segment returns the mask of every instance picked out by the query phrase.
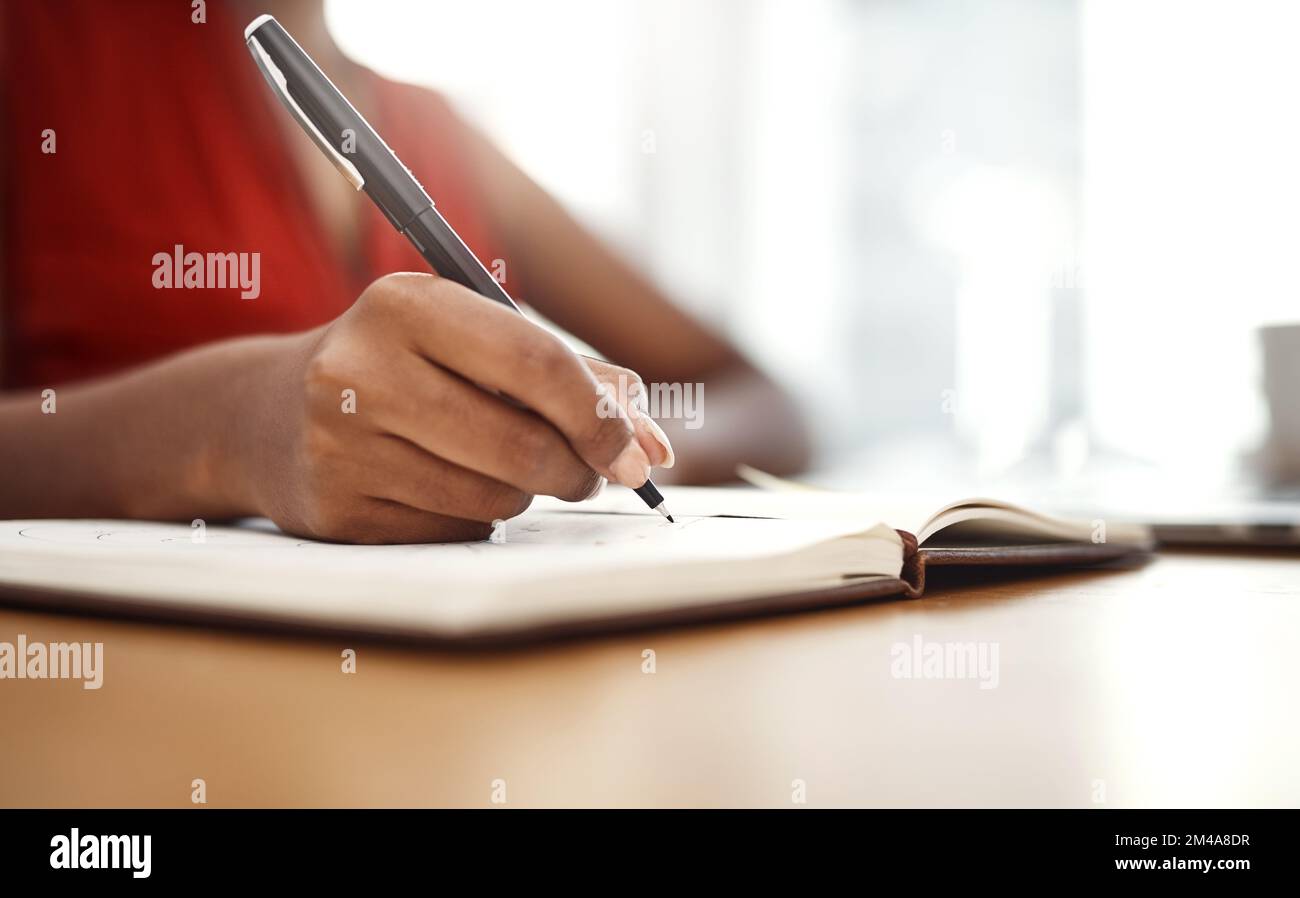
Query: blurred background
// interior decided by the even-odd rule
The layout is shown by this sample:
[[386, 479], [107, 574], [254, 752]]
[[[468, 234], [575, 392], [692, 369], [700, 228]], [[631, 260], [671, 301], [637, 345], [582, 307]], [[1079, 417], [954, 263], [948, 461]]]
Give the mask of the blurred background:
[[1296, 318], [1295, 248], [1300, 242], [1300, 173], [1297, 169], [1300, 5], [1286, 0], [1095, 0], [547, 0], [331, 2], [329, 24], [346, 52], [386, 75], [435, 87], [502, 146], [521, 166], [689, 307], [727, 332], [806, 400], [819, 439], [819, 468], [840, 482], [892, 478], [933, 484], [937, 471], [966, 483], [1033, 482], [1067, 490], [1102, 481], [1114, 492], [1152, 479], [1210, 489], [1233, 484], [1267, 427], [1256, 329]]

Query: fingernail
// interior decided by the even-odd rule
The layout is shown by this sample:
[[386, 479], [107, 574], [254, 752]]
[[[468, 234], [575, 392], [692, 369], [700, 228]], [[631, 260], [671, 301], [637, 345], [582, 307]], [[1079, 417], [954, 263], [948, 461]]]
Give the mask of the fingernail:
[[648, 458], [642, 448], [637, 444], [635, 440], [631, 440], [610, 466], [611, 472], [619, 483], [630, 488], [636, 488], [642, 486], [649, 478], [650, 466]]
[[665, 451], [666, 458], [659, 466], [663, 468], [672, 468], [675, 463], [675, 455], [671, 444], [666, 434], [656, 421], [648, 416], [644, 416], [640, 419], [646, 424], [648, 432]]

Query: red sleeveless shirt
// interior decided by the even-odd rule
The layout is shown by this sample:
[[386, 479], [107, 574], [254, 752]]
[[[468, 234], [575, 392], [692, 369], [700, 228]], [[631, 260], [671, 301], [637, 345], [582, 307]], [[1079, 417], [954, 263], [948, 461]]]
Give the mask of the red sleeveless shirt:
[[[7, 387], [44, 387], [117, 371], [175, 351], [223, 338], [308, 329], [340, 315], [372, 279], [394, 270], [428, 271], [428, 265], [367, 200], [361, 224], [361, 271], [339, 257], [321, 226], [276, 117], [286, 114], [273, 99], [243, 42], [244, 23], [216, 0], [207, 3], [207, 23], [192, 24], [190, 3], [86, 0], [6, 3], [0, 9], [2, 178], [3, 375]], [[501, 257], [481, 216], [464, 126], [438, 94], [372, 77], [373, 108], [360, 110], [431, 194], [439, 209], [481, 260]], [[243, 300], [240, 288], [155, 289], [155, 253], [172, 254], [177, 243], [188, 253], [259, 253], [260, 296]]]

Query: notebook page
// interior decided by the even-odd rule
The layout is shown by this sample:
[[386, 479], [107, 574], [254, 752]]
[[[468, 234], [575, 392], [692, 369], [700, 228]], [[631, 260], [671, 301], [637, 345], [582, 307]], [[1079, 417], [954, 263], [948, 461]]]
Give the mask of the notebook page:
[[[534, 508], [500, 527], [495, 541], [434, 545], [367, 546], [320, 543], [281, 534], [265, 520], [234, 526], [202, 526], [131, 521], [56, 520], [0, 522], [0, 585], [112, 596], [262, 616], [460, 631], [635, 609], [652, 610], [696, 602], [803, 591], [842, 583], [845, 575], [897, 574], [902, 548], [894, 532], [858, 515], [824, 519], [708, 516], [675, 509], [678, 524], [669, 524], [653, 512], [620, 513], [596, 504], [573, 505], [539, 499]], [[736, 510], [730, 500], [709, 507]]]

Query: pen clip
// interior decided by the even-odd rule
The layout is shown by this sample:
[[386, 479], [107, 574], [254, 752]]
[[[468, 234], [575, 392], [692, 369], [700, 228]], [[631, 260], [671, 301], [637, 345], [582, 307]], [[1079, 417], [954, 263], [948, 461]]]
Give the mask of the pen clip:
[[298, 121], [317, 145], [329, 156], [340, 171], [357, 190], [362, 189], [366, 180], [352, 162], [345, 158], [333, 144], [327, 140], [314, 123], [305, 113], [289, 92], [286, 78], [263, 48], [255, 36], [249, 36], [247, 40], [255, 61], [283, 104]]

